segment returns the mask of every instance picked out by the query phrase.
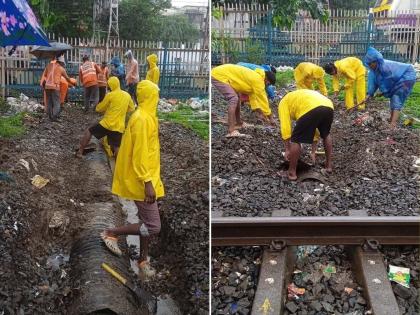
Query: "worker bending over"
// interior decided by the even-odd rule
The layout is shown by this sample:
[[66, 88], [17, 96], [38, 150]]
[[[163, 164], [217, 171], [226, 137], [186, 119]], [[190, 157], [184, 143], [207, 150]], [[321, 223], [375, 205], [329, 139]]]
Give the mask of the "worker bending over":
[[61, 80], [63, 78], [71, 85], [75, 84], [75, 81], [69, 78], [64, 67], [64, 56], [60, 56], [57, 60], [49, 63], [45, 69], [42, 75], [41, 84], [45, 91], [47, 111], [48, 116], [51, 121], [57, 121], [59, 117], [61, 110], [60, 104], [61, 104], [60, 96], [60, 92]]
[[80, 146], [76, 156], [82, 158], [84, 149], [90, 141], [92, 135], [99, 139], [100, 139], [106, 136], [109, 144], [116, 157], [121, 143], [122, 135], [125, 129], [125, 121], [127, 112], [130, 112], [134, 110], [134, 104], [129, 94], [120, 88], [120, 83], [117, 77], [111, 77], [108, 81], [109, 88], [111, 90], [97, 106], [96, 111], [100, 113], [105, 113], [101, 121], [85, 130], [84, 134], [80, 142]]
[[363, 102], [366, 96], [366, 78], [365, 80], [366, 70], [361, 61], [355, 57], [348, 57], [325, 65], [324, 68], [325, 72], [333, 76], [333, 89], [336, 98], [341, 89], [340, 86], [339, 79], [344, 78], [345, 82], [344, 88], [345, 90], [345, 105], [347, 110], [354, 108], [354, 86], [356, 86], [356, 96], [358, 107], [361, 110], [365, 109]]
[[[314, 142], [316, 130], [318, 130], [324, 145], [326, 156], [326, 161], [325, 168], [328, 172], [332, 172], [332, 139], [330, 131], [333, 120], [333, 103], [326, 97], [316, 91], [305, 89], [301, 89], [289, 93], [280, 101], [278, 111], [281, 135], [285, 148], [285, 158], [289, 163], [289, 168], [286, 176], [292, 181], [297, 180], [297, 176], [296, 172], [298, 160], [301, 153], [301, 143], [313, 144], [313, 148], [317, 148]], [[296, 124], [292, 132], [292, 121], [296, 121]]]
[[314, 90], [313, 85], [313, 81], [317, 81], [320, 91], [324, 96], [328, 96], [328, 94], [324, 79], [325, 72], [323, 68], [315, 64], [308, 62], [301, 62], [294, 70], [294, 76], [296, 83], [298, 89], [309, 89]]
[[406, 100], [412, 91], [416, 80], [416, 73], [414, 67], [411, 65], [384, 59], [381, 53], [372, 47], [369, 47], [366, 55], [364, 58], [364, 64], [369, 67], [368, 84], [368, 95], [366, 101], [370, 100], [379, 88], [381, 95], [390, 98], [390, 118], [391, 130], [396, 127], [399, 117], [400, 112], [404, 106]]
[[228, 102], [228, 133], [225, 137], [240, 137], [247, 136], [236, 130], [250, 126], [241, 120], [240, 113], [239, 93], [248, 95], [251, 109], [256, 112], [259, 118], [269, 122], [274, 125], [275, 123], [273, 119], [266, 92], [266, 85], [275, 85], [276, 77], [271, 71], [265, 71], [261, 69], [252, 70], [239, 65], [227, 64], [213, 68], [211, 72], [212, 83]]

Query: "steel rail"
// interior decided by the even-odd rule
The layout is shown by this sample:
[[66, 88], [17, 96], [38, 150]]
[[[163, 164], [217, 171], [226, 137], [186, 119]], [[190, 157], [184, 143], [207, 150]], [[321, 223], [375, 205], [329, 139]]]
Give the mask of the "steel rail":
[[258, 245], [270, 245], [274, 242], [281, 245], [361, 245], [370, 240], [374, 240], [384, 245], [420, 245], [420, 216], [390, 216], [386, 217], [372, 216], [370, 217], [251, 217], [224, 217], [212, 218], [211, 223], [212, 246], [235, 246]]

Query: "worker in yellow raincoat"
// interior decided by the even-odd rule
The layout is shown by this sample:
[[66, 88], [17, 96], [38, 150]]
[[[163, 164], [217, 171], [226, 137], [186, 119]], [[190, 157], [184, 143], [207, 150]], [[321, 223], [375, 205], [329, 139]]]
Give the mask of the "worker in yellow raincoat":
[[325, 72], [333, 76], [333, 89], [336, 97], [341, 89], [339, 85], [339, 79], [344, 77], [345, 81], [344, 90], [345, 88], [345, 105], [347, 110], [354, 108], [354, 87], [356, 87], [356, 96], [358, 108], [362, 110], [366, 108], [363, 102], [366, 96], [366, 70], [361, 60], [355, 57], [348, 57], [325, 65], [324, 68]]
[[121, 255], [121, 251], [118, 246], [117, 239], [119, 235], [139, 235], [140, 241], [139, 275], [142, 280], [147, 280], [155, 274], [147, 258], [150, 237], [159, 233], [161, 225], [158, 206], [156, 200], [164, 195], [164, 188], [160, 176], [160, 154], [159, 131], [157, 112], [157, 107], [159, 99], [159, 87], [149, 80], [143, 80], [137, 86], [137, 94], [138, 108], [131, 116], [122, 140], [120, 151], [116, 161], [112, 187], [112, 192], [117, 195], [134, 201], [138, 209], [140, 223], [105, 229], [101, 234], [101, 237], [109, 249], [117, 255]]
[[[332, 138], [330, 134], [331, 127], [333, 120], [333, 103], [326, 97], [316, 91], [305, 89], [300, 89], [289, 93], [280, 101], [278, 111], [281, 135], [285, 148], [285, 159], [290, 162], [288, 172], [284, 174], [291, 181], [297, 180], [296, 168], [301, 152], [301, 143], [314, 144], [317, 138], [315, 133], [318, 131], [324, 145], [326, 156], [325, 168], [327, 172], [332, 172]], [[296, 121], [296, 124], [292, 131], [292, 121]]]
[[148, 56], [147, 57], [146, 59], [148, 63], [148, 70], [146, 76], [146, 80], [150, 80], [151, 81], [157, 85], [159, 85], [160, 73], [159, 69], [157, 65], [158, 61], [158, 57], [156, 54], [152, 54]]
[[294, 76], [296, 83], [298, 89], [313, 89], [313, 81], [317, 81], [320, 91], [324, 96], [328, 96], [328, 94], [324, 79], [325, 73], [323, 68], [315, 64], [308, 62], [301, 62], [294, 70]]
[[103, 100], [96, 107], [96, 111], [100, 113], [104, 113], [102, 120], [85, 130], [84, 134], [80, 142], [80, 146], [76, 156], [82, 158], [84, 149], [90, 141], [92, 135], [99, 139], [101, 139], [106, 136], [109, 144], [115, 156], [116, 154], [117, 156], [123, 133], [125, 129], [125, 124], [126, 114], [134, 110], [135, 108], [130, 94], [120, 89], [120, 83], [117, 77], [111, 77], [108, 81], [108, 85], [111, 91], [110, 93], [106, 94]]
[[261, 69], [252, 70], [241, 65], [226, 64], [213, 68], [211, 72], [212, 83], [229, 103], [228, 114], [228, 133], [225, 137], [243, 137], [247, 135], [241, 133], [236, 129], [251, 127], [252, 125], [246, 123], [241, 120], [240, 113], [240, 104], [238, 94], [245, 94], [249, 96], [249, 102], [252, 110], [257, 112], [260, 119], [267, 121], [274, 125], [275, 123], [270, 109], [266, 91], [266, 86], [275, 84], [276, 79], [275, 74], [270, 71], [265, 71]]

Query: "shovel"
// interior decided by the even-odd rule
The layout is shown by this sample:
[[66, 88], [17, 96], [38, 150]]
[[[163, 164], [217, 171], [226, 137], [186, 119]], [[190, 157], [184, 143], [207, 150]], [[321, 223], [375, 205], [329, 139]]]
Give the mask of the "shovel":
[[145, 308], [148, 312], [148, 314], [156, 314], [157, 310], [157, 299], [149, 293], [143, 289], [144, 288], [139, 287], [129, 280], [126, 279], [120, 274], [112, 268], [106, 263], [102, 263], [101, 267], [109, 273], [126, 287], [131, 291], [136, 300], [136, 301], [141, 308]]

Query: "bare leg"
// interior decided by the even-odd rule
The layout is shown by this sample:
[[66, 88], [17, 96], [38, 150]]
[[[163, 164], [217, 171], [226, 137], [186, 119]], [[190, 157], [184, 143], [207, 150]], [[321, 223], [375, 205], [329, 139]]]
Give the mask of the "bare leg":
[[391, 123], [390, 121], [391, 126], [391, 130], [395, 129], [397, 125], [397, 123], [399, 119], [400, 111], [396, 110], [392, 110], [391, 115]]
[[240, 112], [241, 106], [241, 102], [239, 101], [235, 111], [235, 114], [236, 126], [242, 126], [242, 122]]
[[327, 171], [328, 172], [332, 172], [332, 147], [333, 149], [332, 143], [332, 139], [331, 135], [328, 135], [323, 141], [324, 146], [326, 155], [326, 161], [325, 168]]
[[78, 152], [76, 156], [80, 158], [84, 155], [83, 154], [84, 149], [88, 144], [89, 143], [92, 136], [92, 135], [89, 130], [90, 129], [86, 129], [80, 141], [80, 146]]
[[234, 131], [235, 129], [236, 114], [236, 110], [238, 106], [238, 105], [236, 102], [235, 104], [231, 103], [228, 108], [228, 132], [230, 133]]
[[142, 261], [147, 261], [149, 246], [150, 236], [140, 236], [140, 256], [138, 262], [139, 263], [144, 262]]
[[114, 158], [116, 159], [118, 154], [119, 148], [120, 147], [114, 147], [113, 150], [114, 154]]
[[312, 144], [311, 149], [311, 154], [310, 154], [312, 162], [315, 166], [316, 163], [316, 152], [318, 144], [317, 140], [316, 142], [315, 140]]
[[107, 229], [105, 229], [105, 231], [106, 235], [116, 237], [116, 236], [125, 235], [140, 235], [140, 224], [138, 223], [134, 223], [136, 224], [130, 224], [118, 227]]
[[289, 167], [288, 172], [288, 178], [291, 180], [295, 180], [297, 179], [297, 175], [296, 173], [298, 160], [300, 156], [301, 152], [301, 146], [299, 143], [295, 143], [291, 142], [290, 145]]

